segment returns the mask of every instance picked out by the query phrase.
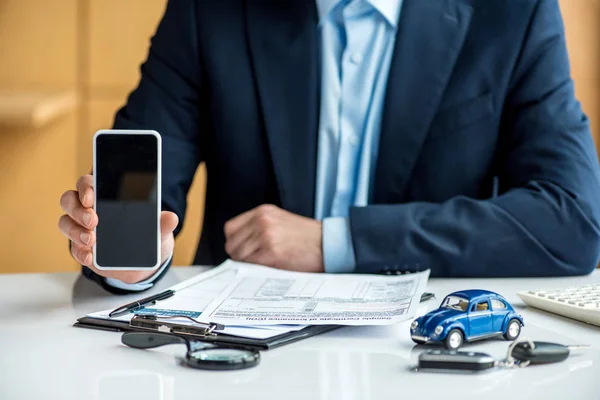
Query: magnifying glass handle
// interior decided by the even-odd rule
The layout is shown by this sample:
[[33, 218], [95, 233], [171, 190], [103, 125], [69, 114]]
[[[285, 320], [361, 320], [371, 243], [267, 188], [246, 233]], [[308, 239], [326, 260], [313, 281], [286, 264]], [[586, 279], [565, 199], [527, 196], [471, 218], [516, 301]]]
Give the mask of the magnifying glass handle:
[[157, 333], [133, 332], [125, 332], [121, 338], [122, 343], [130, 347], [141, 349], [147, 349], [159, 347], [164, 345], [173, 344], [186, 343], [185, 339], [174, 335]]

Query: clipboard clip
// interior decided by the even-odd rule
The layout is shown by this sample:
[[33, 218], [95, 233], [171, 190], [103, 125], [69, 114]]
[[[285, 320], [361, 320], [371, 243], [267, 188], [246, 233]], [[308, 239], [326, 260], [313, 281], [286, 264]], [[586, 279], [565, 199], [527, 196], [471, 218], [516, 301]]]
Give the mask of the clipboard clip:
[[[221, 331], [225, 329], [224, 325], [216, 323], [204, 323], [188, 316], [162, 316], [158, 317], [154, 315], [143, 315], [135, 314], [128, 325], [133, 328], [173, 334], [205, 338], [218, 335], [214, 331]], [[188, 319], [200, 326], [196, 326], [164, 322], [162, 320], [172, 318], [183, 318]]]

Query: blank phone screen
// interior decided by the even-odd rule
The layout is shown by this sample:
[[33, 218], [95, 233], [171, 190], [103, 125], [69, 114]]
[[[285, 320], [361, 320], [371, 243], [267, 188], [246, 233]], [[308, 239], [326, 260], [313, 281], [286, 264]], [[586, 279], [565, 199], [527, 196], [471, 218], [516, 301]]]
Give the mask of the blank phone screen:
[[158, 201], [157, 190], [159, 161], [158, 138], [150, 134], [100, 134], [96, 137], [95, 148], [96, 210], [98, 217], [96, 248], [96, 264], [101, 267], [142, 268], [152, 268], [158, 264]]

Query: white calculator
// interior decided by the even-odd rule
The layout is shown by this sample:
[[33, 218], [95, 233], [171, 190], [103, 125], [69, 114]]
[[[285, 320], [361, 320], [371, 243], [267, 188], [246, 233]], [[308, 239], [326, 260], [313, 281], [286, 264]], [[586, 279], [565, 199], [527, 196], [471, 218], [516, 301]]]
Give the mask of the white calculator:
[[542, 310], [587, 323], [600, 326], [600, 284], [590, 284], [582, 286], [551, 290], [536, 290], [517, 292], [518, 296], [528, 305]]

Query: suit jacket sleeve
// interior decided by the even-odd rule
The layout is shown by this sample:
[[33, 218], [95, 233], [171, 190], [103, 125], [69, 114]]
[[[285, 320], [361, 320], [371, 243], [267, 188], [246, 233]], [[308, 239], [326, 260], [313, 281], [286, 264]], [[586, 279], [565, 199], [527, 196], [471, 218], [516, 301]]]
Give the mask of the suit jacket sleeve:
[[[126, 104], [115, 116], [114, 129], [149, 129], [158, 131], [162, 138], [162, 209], [175, 212], [181, 222], [175, 232], [177, 235], [184, 219], [186, 207], [186, 197], [198, 165], [203, 160], [201, 151], [202, 131], [199, 112], [205, 99], [202, 95], [202, 70], [196, 30], [196, 15], [195, 2], [191, 0], [171, 0], [152, 40], [148, 56], [141, 68], [141, 78], [137, 88], [131, 93]], [[84, 267], [84, 275], [96, 281], [101, 280], [104, 287], [111, 291], [121, 293], [108, 285], [88, 268]], [[165, 276], [166, 268], [158, 277]]]
[[597, 265], [600, 248], [600, 191], [598, 162], [587, 119], [575, 97], [566, 48], [563, 24], [557, 1], [540, 0], [534, 13], [512, 78], [511, 88], [504, 105], [501, 135], [505, 146], [499, 172], [499, 195], [489, 200], [477, 200], [461, 197], [451, 199], [441, 204], [413, 203], [394, 205], [376, 205], [352, 209], [349, 216], [358, 272], [372, 272], [431, 269], [433, 276], [530, 276], [575, 275], [588, 273]]

